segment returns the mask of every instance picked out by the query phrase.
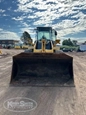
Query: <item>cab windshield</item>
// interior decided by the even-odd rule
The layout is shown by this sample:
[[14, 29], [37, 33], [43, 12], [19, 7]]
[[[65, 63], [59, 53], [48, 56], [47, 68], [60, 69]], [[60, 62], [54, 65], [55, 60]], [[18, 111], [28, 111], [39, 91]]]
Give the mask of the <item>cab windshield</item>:
[[42, 39], [43, 38], [50, 40], [51, 39], [50, 36], [50, 32], [48, 31], [39, 31], [38, 34], [38, 40]]

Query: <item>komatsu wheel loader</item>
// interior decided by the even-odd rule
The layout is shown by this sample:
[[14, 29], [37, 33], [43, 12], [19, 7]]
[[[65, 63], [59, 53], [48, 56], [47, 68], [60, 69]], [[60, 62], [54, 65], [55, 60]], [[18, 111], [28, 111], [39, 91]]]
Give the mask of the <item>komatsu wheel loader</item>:
[[[17, 82], [18, 83], [33, 85], [43, 85], [41, 84], [50, 85], [59, 85], [70, 84], [74, 84], [73, 69], [73, 57], [70, 56], [60, 51], [60, 50], [59, 46], [55, 45], [60, 43], [60, 41], [61, 40], [57, 39], [56, 40], [57, 34], [56, 30], [52, 29], [52, 27], [38, 27], [34, 30], [36, 30], [36, 39], [34, 43], [35, 44], [31, 43], [33, 45], [28, 47], [30, 48], [24, 52], [21, 53], [17, 55], [13, 56], [13, 60], [12, 71], [10, 84], [11, 82], [12, 84]], [[30, 41], [28, 41], [30, 44], [31, 39]]]

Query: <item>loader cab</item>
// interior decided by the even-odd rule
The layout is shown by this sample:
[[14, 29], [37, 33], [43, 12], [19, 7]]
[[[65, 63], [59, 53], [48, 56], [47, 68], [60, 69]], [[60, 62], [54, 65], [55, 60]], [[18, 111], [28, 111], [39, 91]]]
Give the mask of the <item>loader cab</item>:
[[36, 30], [37, 34], [37, 41], [38, 41], [42, 39], [51, 40], [51, 41], [55, 41], [57, 34], [57, 32], [53, 29], [51, 28], [53, 27], [37, 27], [37, 32]]
[[36, 36], [37, 40], [35, 41], [34, 52], [48, 52], [53, 53], [53, 46], [54, 46], [57, 34], [57, 32], [53, 29], [51, 28], [53, 27], [37, 27], [36, 32], [37, 38]]
[[34, 48], [34, 52], [53, 52], [53, 41], [55, 41], [55, 35], [56, 37], [55, 32], [56, 31], [52, 29], [52, 27], [37, 27], [36, 31], [36, 35], [37, 35]]
[[57, 38], [57, 34], [56, 30], [52, 29], [52, 39], [54, 42]]

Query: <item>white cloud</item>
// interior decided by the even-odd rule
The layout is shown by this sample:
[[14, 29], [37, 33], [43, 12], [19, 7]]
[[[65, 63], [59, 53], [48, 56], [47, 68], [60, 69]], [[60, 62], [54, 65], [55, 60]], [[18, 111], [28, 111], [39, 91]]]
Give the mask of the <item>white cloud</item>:
[[9, 16], [7, 14], [3, 14], [2, 16]]
[[13, 17], [12, 19], [18, 21], [23, 20], [23, 19], [19, 17], [15, 18], [17, 17]]
[[1, 29], [0, 27], [0, 32], [3, 31], [2, 27]]
[[[15, 10], [15, 12], [22, 12], [23, 14], [26, 13], [27, 17], [24, 17], [26, 18], [30, 21], [31, 20], [34, 26], [39, 26], [43, 25], [48, 26], [52, 25], [53, 27], [57, 29], [58, 33], [58, 37], [62, 39], [64, 35], [65, 36], [69, 34], [72, 34], [80, 32], [84, 30], [86, 30], [86, 15], [81, 12], [80, 10], [85, 10], [86, 8], [86, 0], [44, 0], [46, 1], [42, 0], [29, 0], [31, 1], [25, 0], [18, 0], [18, 9]], [[21, 32], [22, 31], [26, 30], [31, 33], [30, 29], [29, 31], [28, 29], [30, 25], [29, 23], [29, 25], [25, 22], [23, 20], [24, 18], [20, 17], [14, 18], [16, 17], [12, 18], [17, 21], [17, 20], [22, 21], [23, 26], [27, 27], [25, 28], [21, 28]], [[58, 23], [53, 24], [53, 20], [58, 20], [59, 18], [60, 22], [56, 22]], [[33, 8], [36, 9], [36, 13], [33, 9]], [[62, 19], [62, 17], [65, 17], [65, 19]], [[38, 20], [34, 22], [35, 19]], [[49, 3], [50, 2], [52, 3]]]
[[21, 17], [17, 16], [19, 17], [12, 17], [12, 19], [17, 21], [21, 21], [27, 16], [19, 16]]
[[10, 7], [6, 10], [9, 10], [10, 11], [12, 7]]
[[28, 0], [19, 0], [17, 1], [21, 4], [24, 4], [28, 2]]
[[0, 35], [0, 39], [7, 39], [16, 40], [20, 40], [20, 38], [15, 32], [7, 31], [4, 30], [3, 32], [1, 28]]
[[26, 31], [30, 34], [34, 34], [34, 28], [33, 28], [27, 27], [29, 28], [21, 28], [21, 32], [22, 34], [25, 30]]
[[70, 34], [75, 34], [80, 32], [86, 30], [86, 21], [82, 18], [83, 19], [79, 19], [77, 23], [77, 20], [64, 20], [61, 22], [52, 26], [55, 28], [56, 28], [56, 29], [58, 32], [58, 36], [61, 40], [62, 38], [62, 37], [67, 35]]
[[36, 17], [36, 15], [30, 15], [26, 18], [35, 19]]
[[25, 22], [21, 23], [26, 27], [29, 27], [29, 25]]
[[1, 10], [0, 8], [0, 13], [2, 13], [6, 11], [2, 9]]
[[83, 18], [86, 17], [86, 15], [81, 12], [78, 13], [70, 17], [73, 18], [85, 19]]

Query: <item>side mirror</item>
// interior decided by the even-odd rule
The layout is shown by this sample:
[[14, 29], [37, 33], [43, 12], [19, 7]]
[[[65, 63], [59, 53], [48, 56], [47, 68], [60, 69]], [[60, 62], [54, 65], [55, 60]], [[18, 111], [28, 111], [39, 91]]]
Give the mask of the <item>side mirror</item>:
[[55, 42], [55, 44], [59, 43], [60, 45], [60, 39], [56, 39]]
[[57, 36], [57, 32], [55, 30], [55, 36]]

